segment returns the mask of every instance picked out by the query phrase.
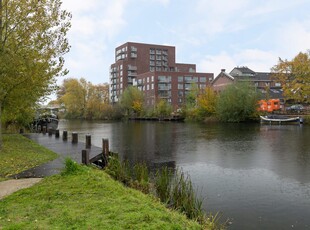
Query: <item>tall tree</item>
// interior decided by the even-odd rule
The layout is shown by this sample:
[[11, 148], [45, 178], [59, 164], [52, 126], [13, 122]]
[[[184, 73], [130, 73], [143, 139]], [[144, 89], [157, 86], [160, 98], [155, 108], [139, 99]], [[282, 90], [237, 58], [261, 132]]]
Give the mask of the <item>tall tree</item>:
[[288, 100], [290, 99], [299, 102], [305, 102], [309, 103], [310, 101], [310, 50], [305, 53], [301, 52], [295, 57], [290, 61], [279, 58], [278, 64], [273, 67], [272, 70], [274, 79], [280, 82], [282, 86], [285, 98]]
[[[13, 114], [11, 110], [18, 108], [32, 105], [40, 98], [54, 90], [55, 82], [55, 77], [64, 75], [68, 72], [64, 68], [64, 62], [63, 55], [69, 51], [69, 46], [66, 35], [71, 25], [71, 14], [61, 9], [61, 0], [0, 0], [0, 117], [2, 122], [3, 114], [7, 114], [6, 118], [13, 118], [8, 114]], [[1, 146], [1, 136], [0, 138], [0, 148]]]
[[69, 78], [65, 80], [64, 80], [63, 84], [58, 92], [58, 99], [60, 103], [63, 103], [66, 109], [66, 116], [70, 118], [84, 118], [86, 113], [87, 100], [88, 94], [88, 89], [89, 85], [83, 77], [79, 80], [74, 78]]
[[206, 118], [204, 117], [209, 116], [215, 114], [216, 108], [217, 95], [216, 94], [214, 90], [210, 87], [207, 87], [198, 95], [197, 104], [199, 116], [202, 118]]
[[137, 87], [131, 86], [125, 89], [120, 99], [120, 103], [122, 107], [126, 112], [126, 115], [131, 115], [132, 112], [136, 114], [136, 115], [140, 115], [140, 114], [143, 109], [144, 100], [144, 96], [143, 92], [138, 89]]

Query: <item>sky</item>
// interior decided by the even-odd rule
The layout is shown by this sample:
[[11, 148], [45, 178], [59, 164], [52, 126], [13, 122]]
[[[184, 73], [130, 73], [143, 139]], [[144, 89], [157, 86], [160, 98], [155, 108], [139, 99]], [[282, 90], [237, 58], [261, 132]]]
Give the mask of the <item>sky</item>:
[[196, 72], [203, 72], [214, 73], [215, 78], [223, 68], [229, 73], [235, 66], [246, 66], [257, 72], [269, 72], [272, 66], [276, 65], [279, 58], [291, 60], [300, 52], [306, 52], [310, 47], [310, 0], [190, 0], [63, 0], [62, 8], [72, 13], [72, 25], [68, 37], [71, 48], [70, 52], [65, 55], [66, 67], [69, 71], [68, 75], [57, 80], [60, 85], [65, 78], [71, 77], [76, 78], [84, 78], [94, 84], [109, 83], [109, 69], [115, 58], [115, 47], [128, 42], [168, 45], [176, 47], [176, 62], [196, 64]]

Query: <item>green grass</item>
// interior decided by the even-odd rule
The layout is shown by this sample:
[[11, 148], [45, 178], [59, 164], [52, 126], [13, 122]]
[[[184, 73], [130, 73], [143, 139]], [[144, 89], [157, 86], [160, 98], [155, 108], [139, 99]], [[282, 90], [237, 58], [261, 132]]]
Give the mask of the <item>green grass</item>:
[[120, 183], [115, 181], [108, 175], [102, 171], [90, 168], [79, 166], [80, 170], [76, 168], [60, 175], [46, 178], [34, 186], [17, 192], [0, 201], [0, 229], [201, 229], [198, 223], [188, 220], [185, 216], [177, 212], [169, 210], [155, 198], [144, 194], [136, 190], [126, 187]]
[[0, 181], [5, 179], [6, 177], [16, 174], [33, 167], [54, 159], [57, 157], [57, 154], [40, 146], [27, 138], [26, 138], [21, 135], [5, 134], [3, 137], [3, 146], [0, 152], [1, 159], [0, 162]]

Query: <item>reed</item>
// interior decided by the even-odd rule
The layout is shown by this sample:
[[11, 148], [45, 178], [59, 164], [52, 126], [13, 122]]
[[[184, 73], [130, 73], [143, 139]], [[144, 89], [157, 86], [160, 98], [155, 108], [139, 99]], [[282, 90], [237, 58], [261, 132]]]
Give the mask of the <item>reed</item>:
[[134, 165], [133, 170], [133, 180], [131, 186], [132, 187], [137, 189], [143, 192], [144, 193], [149, 193], [150, 185], [150, 174], [147, 165], [144, 163], [138, 163]]
[[157, 169], [155, 175], [155, 180], [154, 180], [156, 192], [157, 197], [159, 197], [160, 201], [164, 203], [168, 203], [170, 199], [170, 193], [171, 189], [172, 177], [173, 176], [171, 170], [168, 169], [168, 167], [164, 167], [160, 169]]
[[109, 162], [106, 171], [109, 174], [115, 179], [125, 184], [126, 185], [139, 190], [145, 193], [151, 193], [151, 185], [154, 185], [155, 189], [155, 195], [164, 203], [169, 207], [177, 210], [186, 215], [190, 219], [195, 220], [200, 223], [200, 225], [207, 229], [226, 229], [225, 224], [220, 224], [220, 216], [218, 213], [214, 216], [211, 214], [205, 215], [202, 208], [202, 200], [197, 197], [196, 193], [191, 181], [190, 177], [181, 170], [177, 168], [174, 172], [166, 166], [157, 170], [152, 180], [151, 181], [151, 176], [147, 166], [145, 163], [138, 163], [131, 167], [128, 161], [120, 161], [117, 155], [113, 155], [109, 160]]
[[199, 219], [203, 219], [202, 200], [199, 199], [196, 194], [189, 176], [184, 174], [181, 170], [177, 169], [174, 178], [174, 182], [173, 180], [171, 195], [170, 202], [173, 208], [177, 209], [184, 213], [188, 218], [197, 220]]
[[106, 172], [114, 178], [114, 179], [119, 181], [127, 185], [130, 183], [131, 179], [131, 173], [128, 161], [123, 161], [122, 163], [117, 155], [114, 155], [109, 158], [109, 162], [107, 168], [106, 167]]

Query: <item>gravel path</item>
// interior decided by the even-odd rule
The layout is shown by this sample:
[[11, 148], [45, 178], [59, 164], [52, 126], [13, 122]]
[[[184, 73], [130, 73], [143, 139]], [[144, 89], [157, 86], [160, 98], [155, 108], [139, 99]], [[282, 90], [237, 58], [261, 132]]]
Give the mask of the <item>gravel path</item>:
[[27, 188], [32, 186], [42, 180], [42, 178], [27, 178], [25, 179], [16, 179], [0, 182], [0, 199], [2, 199], [7, 196], [21, 189]]

